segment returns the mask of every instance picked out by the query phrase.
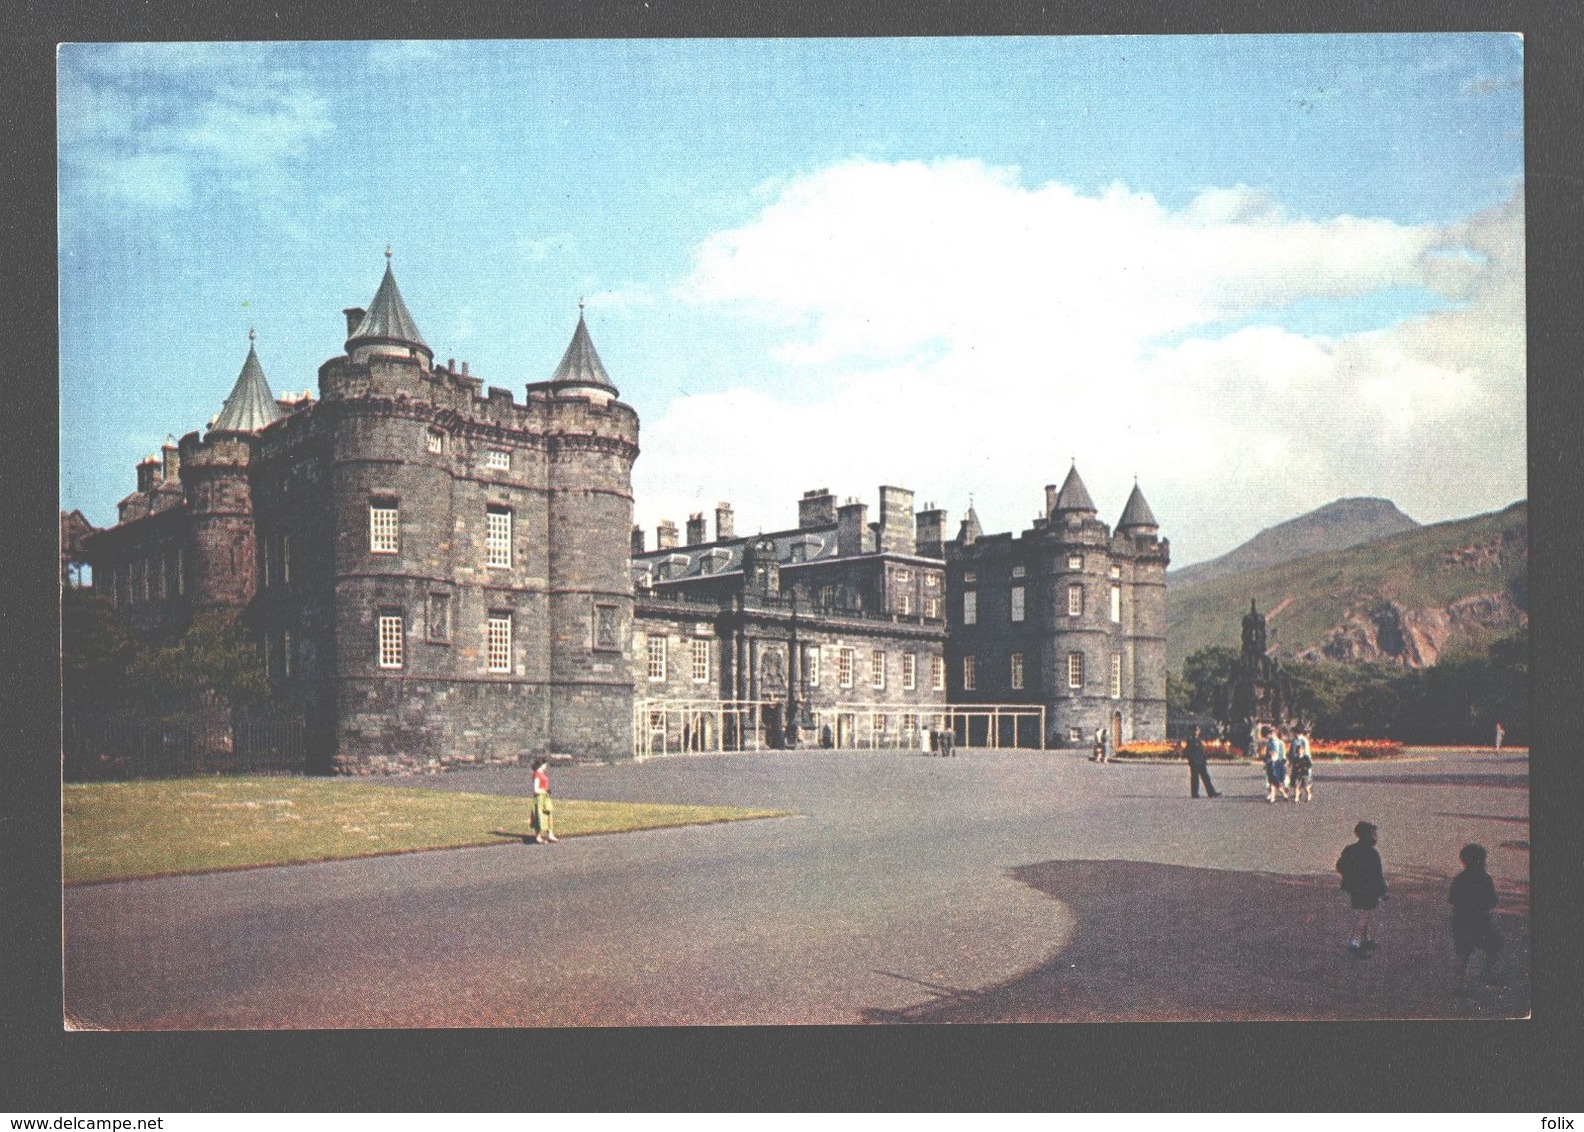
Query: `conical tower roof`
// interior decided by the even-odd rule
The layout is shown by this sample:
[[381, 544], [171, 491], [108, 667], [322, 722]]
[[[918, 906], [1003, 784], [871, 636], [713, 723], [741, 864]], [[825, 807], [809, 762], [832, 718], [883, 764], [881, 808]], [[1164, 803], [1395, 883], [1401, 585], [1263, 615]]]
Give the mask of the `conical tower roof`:
[[1135, 483], [1118, 524], [1118, 530], [1139, 527], [1147, 527], [1158, 528], [1159, 525], [1137, 483]]
[[610, 390], [614, 395], [618, 392], [603, 365], [591, 340], [583, 314], [583, 306], [579, 303], [579, 319], [571, 341], [550, 380], [551, 384], [570, 384], [601, 387]]
[[983, 533], [981, 523], [971, 502], [961, 523], [958, 538], [959, 542], [965, 545], [976, 541]]
[[285, 415], [273, 396], [252, 343], [256, 333], [250, 329], [249, 335], [250, 343], [249, 350], [240, 374], [221, 411], [210, 426], [210, 431], [256, 432]]
[[359, 324], [345, 343], [349, 354], [359, 345], [387, 344], [416, 348], [432, 359], [433, 352], [424, 340], [404, 301], [393, 275], [390, 259], [391, 253], [388, 247], [386, 252], [387, 264], [384, 275], [374, 298]]
[[1097, 509], [1077, 471], [1074, 462], [1058, 494], [1053, 511], [1057, 513], [1068, 512], [1086, 512], [1092, 514], [1096, 513]]

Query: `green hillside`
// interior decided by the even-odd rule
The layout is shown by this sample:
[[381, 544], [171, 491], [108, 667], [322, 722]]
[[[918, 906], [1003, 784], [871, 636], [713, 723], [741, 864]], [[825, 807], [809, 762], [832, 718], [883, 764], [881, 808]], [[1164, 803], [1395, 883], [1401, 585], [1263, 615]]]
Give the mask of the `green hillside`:
[[[1411, 529], [1376, 541], [1193, 584], [1168, 587], [1168, 664], [1178, 672], [1185, 657], [1209, 645], [1240, 646], [1242, 617], [1253, 599], [1268, 618], [1272, 653], [1285, 658], [1373, 659], [1418, 665], [1482, 652], [1492, 641], [1515, 630], [1524, 618], [1527, 602], [1527, 504], [1522, 501], [1496, 513]], [[1410, 642], [1400, 650], [1396, 625]], [[1339, 639], [1354, 639], [1353, 654]]]

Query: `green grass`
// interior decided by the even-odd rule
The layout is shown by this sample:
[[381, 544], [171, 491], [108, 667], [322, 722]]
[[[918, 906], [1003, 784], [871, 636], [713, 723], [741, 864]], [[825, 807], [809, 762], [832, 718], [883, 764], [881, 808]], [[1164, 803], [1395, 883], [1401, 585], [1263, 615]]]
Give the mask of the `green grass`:
[[[64, 785], [63, 800], [63, 873], [67, 884], [256, 867], [445, 848], [499, 844], [523, 837], [529, 830], [529, 805], [525, 798], [374, 785], [341, 779], [236, 777]], [[555, 799], [555, 831], [560, 838], [778, 816], [783, 812], [730, 807], [589, 801]]]

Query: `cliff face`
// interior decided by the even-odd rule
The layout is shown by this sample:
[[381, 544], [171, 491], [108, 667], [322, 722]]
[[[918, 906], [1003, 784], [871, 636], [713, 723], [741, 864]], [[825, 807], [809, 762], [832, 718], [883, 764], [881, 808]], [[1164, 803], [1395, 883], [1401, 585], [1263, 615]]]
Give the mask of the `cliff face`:
[[1385, 538], [1193, 584], [1173, 579], [1168, 590], [1168, 664], [1176, 669], [1187, 656], [1209, 645], [1235, 645], [1240, 618], [1253, 598], [1268, 615], [1271, 653], [1304, 661], [1375, 662], [1425, 668], [1459, 656], [1479, 655], [1494, 641], [1527, 626], [1528, 506], [1520, 502], [1500, 512], [1407, 530]]
[[1335, 501], [1302, 516], [1267, 529], [1223, 556], [1169, 572], [1169, 585], [1188, 586], [1297, 559], [1313, 554], [1349, 548], [1420, 526], [1388, 500], [1376, 498], [1348, 498]]

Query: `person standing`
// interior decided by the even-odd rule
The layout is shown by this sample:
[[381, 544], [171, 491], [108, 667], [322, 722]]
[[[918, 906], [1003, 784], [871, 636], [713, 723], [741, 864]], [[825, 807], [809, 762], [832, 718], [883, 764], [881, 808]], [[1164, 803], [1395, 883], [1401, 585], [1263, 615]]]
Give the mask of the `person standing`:
[[1199, 798], [1199, 788], [1201, 780], [1209, 798], [1219, 797], [1219, 792], [1214, 788], [1207, 771], [1207, 752], [1201, 737], [1201, 727], [1194, 724], [1190, 738], [1186, 741], [1184, 752], [1190, 771], [1191, 797]]
[[1370, 915], [1386, 897], [1387, 889], [1379, 853], [1375, 847], [1378, 839], [1378, 827], [1367, 821], [1359, 821], [1354, 828], [1356, 841], [1344, 848], [1336, 864], [1336, 871], [1341, 875], [1341, 889], [1349, 895], [1352, 908], [1359, 914], [1348, 947], [1349, 954], [1357, 958], [1369, 958], [1378, 946], [1369, 935]]
[[553, 831], [553, 808], [547, 771], [548, 759], [538, 758], [532, 762], [533, 778], [532, 826], [535, 842], [539, 844], [552, 843], [558, 841]]
[[1286, 746], [1275, 728], [1267, 726], [1264, 730], [1264, 749], [1263, 753], [1267, 784], [1267, 800], [1272, 803], [1276, 802], [1278, 793], [1284, 799], [1288, 797], [1286, 785], [1287, 768], [1286, 763]]
[[1460, 997], [1468, 994], [1466, 976], [1472, 954], [1477, 948], [1485, 953], [1485, 980], [1495, 979], [1496, 966], [1505, 942], [1489, 915], [1498, 903], [1493, 882], [1486, 869], [1487, 850], [1479, 844], [1469, 843], [1458, 854], [1465, 868], [1453, 879], [1448, 897], [1452, 910], [1451, 926], [1457, 963], [1455, 993]]
[[1294, 736], [1288, 757], [1289, 773], [1289, 781], [1292, 791], [1292, 801], [1296, 803], [1299, 799], [1300, 793], [1304, 794], [1306, 801], [1312, 801], [1312, 751], [1306, 727], [1297, 727], [1294, 731]]
[[1499, 720], [1495, 724], [1494, 747], [1498, 753], [1501, 749], [1505, 733], [1503, 725]]

